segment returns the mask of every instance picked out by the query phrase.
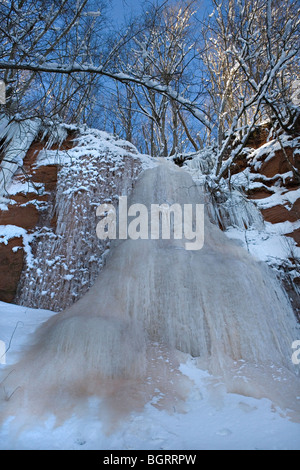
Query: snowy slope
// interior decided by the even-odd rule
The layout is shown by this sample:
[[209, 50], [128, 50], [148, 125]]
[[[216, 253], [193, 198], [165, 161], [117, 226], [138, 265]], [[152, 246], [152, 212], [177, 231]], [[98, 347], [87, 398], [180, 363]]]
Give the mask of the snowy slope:
[[[170, 414], [157, 408], [150, 401], [140, 413], [134, 413], [108, 435], [105, 430], [102, 422], [95, 416], [96, 403], [91, 400], [89, 410], [84, 417], [73, 417], [62, 425], [55, 426], [53, 417], [19, 434], [15, 434], [13, 427], [7, 423], [0, 429], [0, 449], [48, 449], [52, 450], [59, 449], [81, 450], [91, 449], [120, 450], [149, 450], [234, 449], [300, 449], [300, 424], [289, 421], [266, 399], [259, 400], [235, 394], [226, 393], [223, 386], [195, 365], [195, 360], [186, 354], [186, 360], [181, 367], [181, 371], [193, 382], [185, 406], [185, 411], [181, 413], [175, 412]], [[30, 335], [39, 324], [54, 314], [50, 311], [30, 309], [0, 302], [0, 337], [10, 348], [6, 355], [7, 363], [13, 363], [30, 339]], [[213, 382], [213, 393], [209, 386]]]

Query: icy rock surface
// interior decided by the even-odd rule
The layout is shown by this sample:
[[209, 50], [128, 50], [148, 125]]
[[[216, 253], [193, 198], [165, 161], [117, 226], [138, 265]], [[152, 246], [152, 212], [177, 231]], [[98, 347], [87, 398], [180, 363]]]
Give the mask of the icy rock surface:
[[119, 195], [130, 193], [134, 181], [141, 170], [143, 162], [142, 158], [133, 146], [104, 132], [89, 129], [81, 131], [71, 150], [53, 150], [45, 149], [39, 153], [37, 165], [55, 164], [59, 165], [57, 187], [53, 207], [48, 207], [46, 215], [50, 222], [52, 218], [56, 220], [55, 229], [49, 225], [40, 227], [36, 234], [31, 263], [24, 268], [20, 282], [16, 299], [16, 303], [36, 308], [44, 308], [56, 311], [62, 310], [80, 298], [93, 284], [104, 264], [103, 255], [109, 247], [109, 240], [99, 240], [96, 236], [96, 227], [97, 223], [96, 210], [101, 203], [108, 202], [117, 205]]

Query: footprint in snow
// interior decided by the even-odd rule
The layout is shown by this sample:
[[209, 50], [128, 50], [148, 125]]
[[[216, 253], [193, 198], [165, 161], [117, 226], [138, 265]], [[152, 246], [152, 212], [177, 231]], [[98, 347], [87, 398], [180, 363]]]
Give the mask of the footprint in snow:
[[222, 429], [216, 432], [217, 435], [222, 436], [228, 436], [232, 434], [232, 431], [226, 428], [225, 428], [223, 429]]

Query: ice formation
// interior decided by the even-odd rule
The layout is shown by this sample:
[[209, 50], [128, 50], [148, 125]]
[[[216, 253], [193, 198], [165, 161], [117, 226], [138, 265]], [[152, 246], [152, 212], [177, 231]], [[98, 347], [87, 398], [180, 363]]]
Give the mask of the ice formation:
[[[20, 414], [21, 409], [39, 415], [43, 411], [53, 411], [62, 417], [82, 400], [97, 395], [102, 401], [101, 412], [105, 414], [109, 408], [115, 414], [121, 408], [130, 411], [144, 405], [155, 392], [158, 383], [166, 405], [184, 396], [185, 384], [178, 369], [178, 362], [186, 353], [198, 358], [199, 366], [208, 370], [226, 385], [228, 390], [256, 397], [266, 396], [282, 407], [292, 411], [294, 419], [299, 419], [300, 409], [299, 400], [300, 384], [296, 367], [291, 360], [293, 341], [299, 338], [299, 331], [290, 303], [276, 278], [266, 266], [257, 262], [241, 247], [231, 240], [205, 216], [205, 245], [200, 251], [187, 251], [184, 246], [186, 240], [120, 240], [113, 243], [105, 266], [92, 288], [77, 302], [42, 325], [34, 338], [34, 344], [15, 366], [7, 369], [1, 380], [2, 414]], [[137, 181], [130, 198], [130, 203], [153, 204], [198, 204], [204, 202], [204, 195], [188, 173], [169, 162], [162, 161], [158, 166], [143, 172]]]
[[31, 120], [11, 121], [3, 115], [0, 115], [0, 139], [5, 143], [4, 148], [1, 149], [3, 153], [1, 160], [0, 171], [0, 197], [6, 194], [8, 186], [17, 169], [21, 167], [24, 159], [28, 150], [38, 133], [41, 126], [40, 119]]

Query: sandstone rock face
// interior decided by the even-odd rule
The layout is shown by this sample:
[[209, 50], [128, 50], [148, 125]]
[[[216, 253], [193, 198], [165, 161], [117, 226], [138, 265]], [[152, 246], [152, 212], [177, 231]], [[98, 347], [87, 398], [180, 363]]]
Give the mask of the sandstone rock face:
[[[249, 162], [253, 185], [247, 192], [249, 198], [257, 201], [258, 206], [261, 210], [264, 220], [273, 224], [278, 224], [288, 222], [295, 223], [300, 220], [300, 180], [296, 172], [300, 172], [300, 156], [299, 147], [294, 148], [294, 145], [300, 146], [300, 142], [294, 139], [290, 141], [286, 141], [284, 149], [277, 150], [273, 154], [268, 152], [268, 147], [267, 145], [265, 151], [257, 160]], [[295, 227], [289, 234], [296, 242], [299, 247], [299, 228]]]
[[[33, 245], [34, 262], [32, 267], [28, 268], [22, 273], [16, 298], [16, 302], [27, 306], [43, 308], [59, 311], [71, 305], [84, 295], [94, 283], [105, 262], [104, 253], [109, 249], [109, 240], [99, 240], [96, 235], [96, 229], [99, 219], [96, 215], [96, 208], [104, 202], [112, 204], [117, 207], [119, 195], [129, 195], [131, 191], [135, 180], [141, 170], [141, 162], [135, 150], [124, 143], [108, 135], [103, 139], [102, 133], [93, 130], [89, 149], [87, 145], [88, 137], [84, 138], [84, 146], [77, 145], [69, 154], [71, 161], [59, 168], [55, 199], [51, 207], [47, 211], [48, 217], [39, 233], [39, 237]], [[48, 152], [49, 158], [52, 154]]]
[[20, 277], [22, 272], [24, 261], [23, 242], [22, 238], [13, 238], [9, 240], [7, 245], [1, 244], [0, 247], [0, 300], [6, 302], [13, 302], [15, 297]]
[[[286, 234], [286, 236], [293, 238], [296, 242], [297, 246], [300, 246], [300, 229], [295, 229], [293, 232], [289, 233]], [[299, 280], [300, 281], [300, 277]], [[299, 283], [300, 286], [300, 282]]]
[[290, 250], [286, 261], [282, 267], [283, 273], [282, 279], [287, 292], [292, 302], [296, 315], [300, 321], [300, 260], [295, 254], [295, 245], [300, 248], [300, 131], [300, 118], [295, 124], [294, 135], [283, 135], [279, 137], [280, 142], [276, 139], [270, 141], [259, 139], [259, 147], [254, 142], [250, 142], [255, 150], [248, 156], [247, 169], [251, 182], [247, 195], [249, 199], [254, 200], [262, 215], [264, 220], [274, 226], [274, 230], [286, 237], [286, 250]]
[[37, 208], [34, 204], [26, 203], [12, 205], [8, 205], [8, 211], [1, 211], [0, 216], [0, 225], [14, 225], [23, 228], [27, 230], [32, 230], [38, 224], [39, 216], [39, 212]]
[[271, 207], [267, 209], [262, 209], [262, 213], [264, 220], [273, 224], [281, 223], [287, 221], [291, 222], [295, 222], [299, 220], [299, 217], [296, 203], [298, 203], [299, 205], [300, 199], [298, 201], [288, 209], [288, 208], [282, 205], [278, 205]]
[[[9, 195], [10, 202], [7, 206], [7, 210], [0, 210], [0, 225], [9, 225], [19, 227], [25, 229], [28, 234], [32, 234], [40, 227], [46, 225], [53, 228], [55, 227], [55, 219], [52, 217], [50, 221], [48, 211], [55, 197], [57, 179], [58, 165], [46, 165], [35, 168], [35, 165], [39, 152], [45, 148], [46, 143], [34, 142], [28, 151], [23, 164], [23, 171], [18, 172], [14, 178], [13, 183], [22, 185], [21, 191]], [[0, 301], [11, 302], [15, 301], [17, 291], [22, 272], [26, 263], [23, 238], [10, 238], [6, 243], [0, 243]], [[61, 147], [70, 149], [70, 138]]]
[[283, 150], [281, 149], [275, 152], [273, 156], [264, 160], [260, 169], [260, 173], [269, 178], [274, 178], [275, 176], [284, 174], [291, 171], [292, 167], [299, 166], [299, 155], [294, 153], [294, 149], [291, 147], [287, 147]]

